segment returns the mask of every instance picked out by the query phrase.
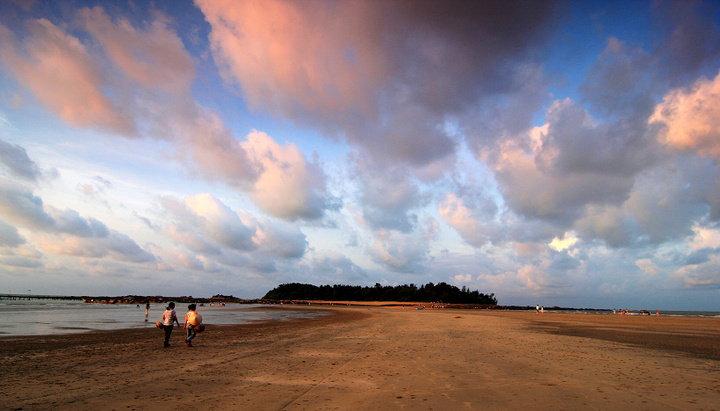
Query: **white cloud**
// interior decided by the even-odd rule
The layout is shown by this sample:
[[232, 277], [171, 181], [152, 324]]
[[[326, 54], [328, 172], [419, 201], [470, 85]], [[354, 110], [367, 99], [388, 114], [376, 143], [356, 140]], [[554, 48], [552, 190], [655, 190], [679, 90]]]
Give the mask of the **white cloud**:
[[562, 251], [568, 249], [577, 243], [578, 239], [574, 235], [573, 233], [565, 233], [562, 239], [556, 237], [550, 242], [549, 246], [557, 251]]
[[469, 274], [460, 274], [453, 276], [454, 281], [457, 283], [469, 283], [473, 281], [473, 277]]
[[326, 191], [325, 175], [320, 165], [308, 162], [305, 157], [295, 144], [289, 143], [282, 146], [275, 141], [266, 134], [257, 131], [247, 135], [247, 141], [241, 145], [256, 168], [258, 177], [248, 192], [250, 197], [265, 211], [271, 215], [291, 220], [304, 219], [312, 220], [320, 218], [326, 209], [333, 207]]
[[673, 278], [689, 288], [703, 288], [720, 289], [720, 254], [715, 253], [706, 261], [699, 264], [692, 264], [684, 266], [674, 272]]
[[423, 273], [427, 271], [430, 258], [429, 251], [429, 244], [427, 240], [416, 233], [412, 234], [406, 234], [395, 231], [383, 231], [377, 233], [374, 241], [368, 250], [368, 252], [375, 262], [394, 272], [403, 273]]
[[303, 256], [307, 247], [306, 236], [295, 226], [284, 222], [257, 218], [242, 210], [235, 211], [210, 194], [205, 193], [192, 196], [187, 196], [181, 201], [168, 197], [161, 198], [161, 204], [172, 216], [166, 231], [174, 240], [194, 251], [206, 255], [214, 255], [219, 259], [228, 258], [228, 252], [252, 253], [259, 256], [258, 263], [265, 266], [264, 257], [275, 257], [283, 259], [297, 259]]

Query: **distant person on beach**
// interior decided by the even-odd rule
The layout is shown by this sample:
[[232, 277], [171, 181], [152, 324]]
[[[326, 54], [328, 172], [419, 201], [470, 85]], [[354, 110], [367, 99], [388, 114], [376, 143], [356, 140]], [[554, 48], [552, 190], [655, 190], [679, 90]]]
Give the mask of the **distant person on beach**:
[[149, 313], [150, 304], [149, 301], [146, 301], [145, 307], [146, 311], [145, 316], [146, 317], [145, 321], [147, 322], [148, 317]]
[[175, 302], [170, 302], [167, 307], [162, 317], [163, 322], [163, 326], [165, 333], [164, 347], [166, 348], [170, 346], [169, 341], [174, 327], [173, 323], [177, 323], [178, 326], [180, 326], [179, 322], [177, 318], [176, 311], [174, 310], [175, 306]]
[[196, 304], [189, 304], [188, 307], [188, 312], [185, 317], [184, 329], [185, 329], [187, 333], [187, 337], [185, 341], [186, 346], [192, 347], [192, 340], [196, 337], [196, 332], [195, 327], [200, 325], [202, 322], [202, 316], [196, 312]]

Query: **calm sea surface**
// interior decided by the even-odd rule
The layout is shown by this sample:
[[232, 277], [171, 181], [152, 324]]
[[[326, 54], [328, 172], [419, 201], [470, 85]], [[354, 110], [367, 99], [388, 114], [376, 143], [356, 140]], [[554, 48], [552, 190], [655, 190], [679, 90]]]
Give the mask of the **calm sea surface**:
[[[156, 321], [161, 320], [166, 304], [151, 304], [148, 317], [146, 322], [144, 303], [139, 306], [133, 304], [90, 304], [77, 300], [45, 300], [41, 299], [21, 300], [0, 299], [0, 317], [2, 321], [0, 336], [63, 334], [100, 330], [154, 327]], [[280, 310], [272, 309], [265, 305], [253, 305], [229, 303], [224, 307], [206, 305], [198, 308], [205, 324], [244, 324], [259, 321], [278, 321], [297, 318], [326, 315], [323, 311], [310, 311]], [[682, 311], [661, 311], [660, 316], [711, 317], [720, 318], [720, 312]], [[546, 313], [559, 312], [564, 313], [612, 315], [612, 311], [602, 310], [566, 310], [560, 311], [546, 310]], [[181, 323], [187, 310], [187, 304], [177, 304], [176, 311]], [[640, 315], [636, 310], [629, 315]]]
[[[662, 316], [696, 317], [701, 317], [720, 318], [720, 312], [710, 311], [661, 311], [658, 313]], [[545, 313], [555, 313], [578, 314], [614, 315], [612, 310], [559, 310], [545, 309]], [[643, 314], [636, 310], [634, 311], [631, 310], [628, 315], [638, 316]], [[656, 315], [656, 311], [651, 311], [650, 313], [651, 317]], [[529, 310], [529, 312], [535, 312], [535, 308]], [[619, 315], [619, 309], [616, 314]]]
[[[166, 304], [151, 304], [148, 317], [146, 322], [144, 303], [139, 306], [132, 304], [90, 304], [77, 300], [52, 300], [32, 299], [30, 300], [0, 300], [0, 318], [2, 318], [1, 336], [64, 334], [100, 330], [155, 327], [155, 321], [160, 321]], [[215, 324], [244, 324], [259, 321], [278, 321], [296, 318], [304, 318], [327, 314], [320, 311], [273, 310], [264, 305], [253, 305], [229, 303], [224, 307], [204, 305], [196, 310], [203, 316], [203, 323], [210, 325]], [[175, 309], [181, 324], [187, 311], [187, 304], [177, 303]]]

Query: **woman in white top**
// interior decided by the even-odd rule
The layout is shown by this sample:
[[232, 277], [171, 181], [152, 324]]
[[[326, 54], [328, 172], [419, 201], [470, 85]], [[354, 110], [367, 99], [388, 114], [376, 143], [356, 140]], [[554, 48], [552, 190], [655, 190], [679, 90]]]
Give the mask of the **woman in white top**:
[[179, 322], [177, 318], [176, 311], [174, 310], [175, 304], [174, 302], [170, 302], [167, 307], [162, 317], [163, 322], [163, 326], [165, 333], [164, 348], [170, 347], [169, 340], [174, 326], [173, 323], [177, 323], [178, 326], [180, 326]]

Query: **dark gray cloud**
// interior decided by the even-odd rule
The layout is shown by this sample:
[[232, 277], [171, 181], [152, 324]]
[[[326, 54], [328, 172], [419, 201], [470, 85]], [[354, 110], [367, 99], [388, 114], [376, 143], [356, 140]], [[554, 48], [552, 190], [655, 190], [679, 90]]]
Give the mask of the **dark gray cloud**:
[[155, 256], [141, 248], [135, 241], [125, 234], [123, 234], [113, 230], [109, 234], [104, 242], [104, 247], [113, 258], [120, 261], [124, 261], [136, 263], [146, 263], [155, 262], [156, 260]]
[[707, 247], [700, 249], [694, 251], [685, 258], [685, 264], [690, 265], [697, 265], [709, 262], [711, 257], [717, 255], [720, 251], [720, 250]]
[[390, 229], [407, 233], [413, 230], [418, 222], [417, 214], [412, 210], [418, 210], [428, 203], [430, 199], [428, 194], [422, 192], [412, 175], [405, 167], [398, 167], [378, 168], [371, 160], [359, 158], [355, 163], [355, 178], [359, 188], [358, 198], [362, 206], [364, 222], [372, 229]]
[[[693, 80], [709, 68], [717, 64], [720, 53], [720, 31], [714, 20], [719, 10], [717, 1], [686, 1], [682, 2], [663, 0], [655, 2], [653, 10], [655, 22], [661, 33], [658, 43], [653, 53], [658, 69], [662, 72], [667, 74], [673, 85]], [[713, 67], [711, 71], [717, 70]]]
[[32, 228], [48, 231], [53, 230], [55, 226], [55, 220], [45, 212], [42, 199], [34, 195], [30, 192], [19, 187], [14, 187], [6, 185], [0, 187], [0, 214], [5, 220]]
[[0, 191], [0, 215], [4, 219], [25, 227], [56, 236], [52, 241], [44, 241], [41, 246], [47, 251], [54, 254], [99, 258], [109, 255], [118, 260], [132, 262], [155, 262], [155, 257], [136, 244], [129, 236], [107, 228], [105, 224], [94, 218], [83, 218], [74, 210], [57, 210], [50, 206], [44, 205], [42, 199], [19, 187], [4, 186]]
[[0, 162], [12, 176], [18, 178], [29, 181], [36, 181], [41, 177], [42, 173], [36, 163], [29, 158], [26, 151], [23, 147], [0, 140]]
[[345, 256], [334, 252], [315, 253], [309, 263], [302, 265], [308, 271], [305, 275], [312, 278], [314, 284], [355, 284], [359, 282], [363, 282], [368, 276], [365, 270], [355, 264], [352, 260]]
[[0, 220], [0, 246], [5, 247], [16, 247], [25, 243], [26, 243], [26, 239], [20, 235], [16, 227], [10, 225]]
[[647, 75], [657, 71], [651, 70], [652, 61], [649, 53], [638, 46], [627, 46], [621, 39], [611, 38], [607, 40], [607, 48], [598, 56], [598, 60], [594, 67], [589, 71], [583, 84], [579, 85], [579, 91], [585, 100], [589, 103], [595, 115], [605, 115], [611, 118], [620, 117], [625, 118], [644, 117], [648, 116], [654, 106], [653, 95], [657, 87], [662, 87], [666, 83], [659, 83], [655, 75]]
[[8, 266], [12, 267], [21, 268], [38, 268], [43, 267], [42, 261], [37, 260], [23, 257], [19, 256], [0, 256], [0, 265]]
[[105, 224], [94, 218], [83, 218], [74, 210], [65, 209], [67, 210], [59, 211], [52, 210], [51, 214], [55, 222], [54, 229], [60, 232], [81, 237], [96, 237], [100, 238], [109, 236], [109, 231]]

